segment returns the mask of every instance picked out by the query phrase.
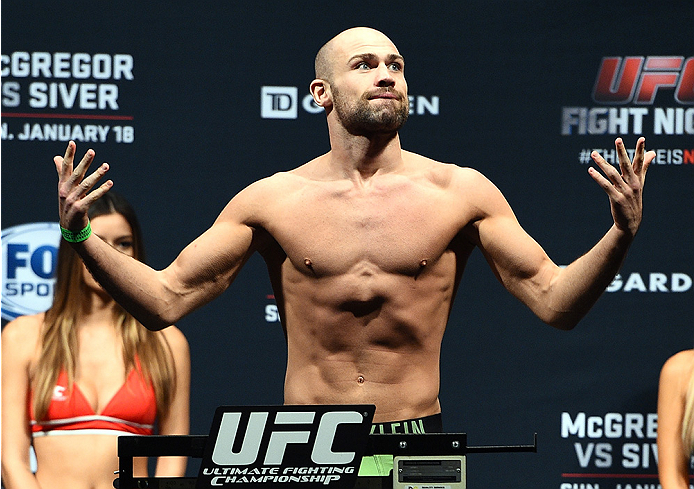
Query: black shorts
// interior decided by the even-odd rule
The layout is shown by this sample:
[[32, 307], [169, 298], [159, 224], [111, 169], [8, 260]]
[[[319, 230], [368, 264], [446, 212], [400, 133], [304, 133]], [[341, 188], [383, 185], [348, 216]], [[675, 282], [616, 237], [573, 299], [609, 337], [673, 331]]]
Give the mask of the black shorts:
[[439, 412], [438, 414], [428, 416], [420, 418], [398, 421], [377, 423], [373, 423], [371, 427], [370, 434], [391, 434], [396, 433], [403, 434], [422, 433], [443, 433], [442, 422], [442, 416]]

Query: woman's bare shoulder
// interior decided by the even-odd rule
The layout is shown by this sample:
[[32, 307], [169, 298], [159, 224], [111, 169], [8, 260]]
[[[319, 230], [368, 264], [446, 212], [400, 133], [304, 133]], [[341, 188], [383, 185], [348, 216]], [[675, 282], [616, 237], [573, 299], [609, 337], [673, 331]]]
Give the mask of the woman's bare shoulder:
[[182, 331], [177, 327], [172, 325], [168, 327], [160, 330], [160, 332], [171, 346], [172, 348], [176, 349], [181, 348], [187, 350], [188, 348], [188, 343], [187, 339]]
[[2, 341], [18, 341], [25, 342], [40, 335], [45, 316], [44, 312], [39, 314], [22, 316], [18, 317], [7, 324], [2, 331]]
[[694, 366], [694, 349], [690, 349], [688, 350], [684, 350], [677, 353], [668, 358], [664, 364], [661, 371], [661, 378], [678, 378], [690, 375]]
[[7, 324], [2, 331], [2, 347], [3, 357], [9, 356], [16, 360], [23, 358], [29, 361], [40, 352], [41, 335], [45, 314], [41, 313], [34, 315], [20, 316]]

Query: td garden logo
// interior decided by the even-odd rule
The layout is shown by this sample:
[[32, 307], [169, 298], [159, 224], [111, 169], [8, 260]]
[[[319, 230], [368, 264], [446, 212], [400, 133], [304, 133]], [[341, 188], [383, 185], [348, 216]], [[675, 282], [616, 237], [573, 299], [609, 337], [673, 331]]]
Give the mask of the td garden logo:
[[[280, 119], [296, 119], [298, 114], [298, 87], [292, 87], [268, 86], [263, 86], [261, 90], [261, 114], [262, 118]], [[313, 105], [320, 111], [321, 109], [313, 103], [313, 100], [309, 95], [310, 101], [305, 96], [302, 102], [303, 107], [313, 113]]]
[[[299, 115], [299, 109], [310, 114], [319, 114], [324, 112], [323, 108], [316, 105], [311, 95], [306, 94], [299, 98], [298, 87], [286, 86], [261, 86], [261, 119], [297, 119]], [[409, 95], [409, 115], [439, 115], [440, 100], [438, 96]]]

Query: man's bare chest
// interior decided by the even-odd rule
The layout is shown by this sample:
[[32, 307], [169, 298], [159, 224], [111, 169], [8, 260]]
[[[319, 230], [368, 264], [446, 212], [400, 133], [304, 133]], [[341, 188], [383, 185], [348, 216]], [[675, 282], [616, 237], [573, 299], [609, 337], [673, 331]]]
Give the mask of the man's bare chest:
[[296, 268], [310, 267], [313, 272], [323, 275], [343, 275], [368, 263], [370, 269], [387, 273], [413, 275], [421, 269], [423, 263], [433, 264], [449, 249], [451, 242], [460, 231], [464, 218], [441, 193], [417, 189], [405, 188], [389, 192], [337, 193], [317, 192], [286, 200], [271, 220], [270, 233]]

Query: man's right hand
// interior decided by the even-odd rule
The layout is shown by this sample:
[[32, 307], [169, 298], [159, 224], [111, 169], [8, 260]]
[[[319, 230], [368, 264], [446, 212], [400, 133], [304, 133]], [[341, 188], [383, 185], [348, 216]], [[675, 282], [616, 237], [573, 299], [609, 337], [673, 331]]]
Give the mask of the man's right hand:
[[90, 191], [105, 174], [109, 168], [108, 164], [104, 163], [93, 173], [85, 178], [86, 173], [95, 156], [95, 152], [91, 148], [87, 151], [77, 167], [73, 168], [74, 157], [76, 150], [76, 145], [74, 141], [69, 141], [64, 156], [55, 156], [54, 161], [59, 178], [58, 188], [59, 210], [60, 225], [64, 228], [77, 233], [88, 225], [88, 210], [92, 204], [107, 192], [114, 185], [110, 179], [91, 192]]

